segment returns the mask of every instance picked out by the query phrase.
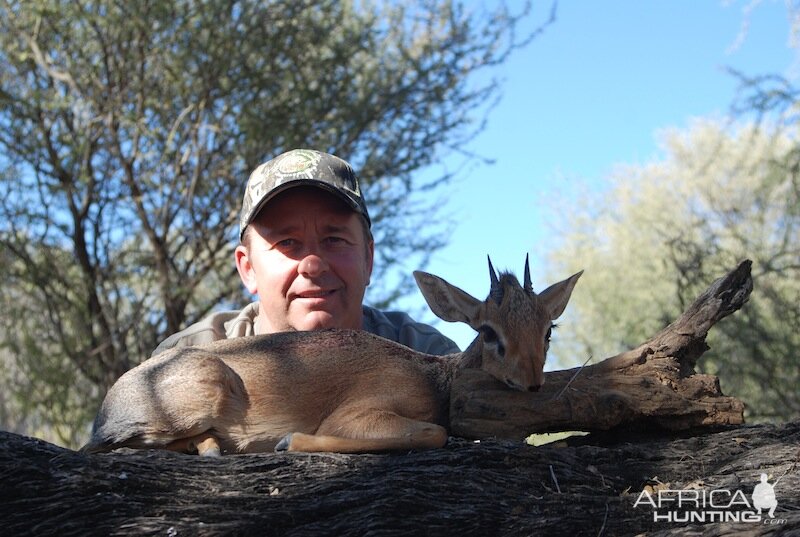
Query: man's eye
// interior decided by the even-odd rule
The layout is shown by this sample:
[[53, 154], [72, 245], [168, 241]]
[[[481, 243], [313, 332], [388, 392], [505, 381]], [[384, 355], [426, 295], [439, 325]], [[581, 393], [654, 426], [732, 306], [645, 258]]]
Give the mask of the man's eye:
[[288, 238], [289, 239], [284, 239], [279, 241], [276, 243], [278, 247], [285, 248], [290, 248], [296, 245], [297, 243], [298, 242], [294, 239]]

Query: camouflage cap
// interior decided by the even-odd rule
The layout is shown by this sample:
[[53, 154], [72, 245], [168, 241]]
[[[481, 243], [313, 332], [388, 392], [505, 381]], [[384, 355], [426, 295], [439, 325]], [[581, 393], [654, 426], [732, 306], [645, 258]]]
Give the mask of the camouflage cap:
[[343, 160], [331, 154], [309, 149], [295, 149], [284, 153], [258, 166], [249, 177], [246, 187], [240, 217], [240, 241], [246, 228], [270, 199], [287, 189], [298, 186], [313, 186], [321, 188], [336, 195], [356, 212], [364, 216], [369, 226], [371, 224], [366, 205], [362, 197], [357, 177], [349, 164]]

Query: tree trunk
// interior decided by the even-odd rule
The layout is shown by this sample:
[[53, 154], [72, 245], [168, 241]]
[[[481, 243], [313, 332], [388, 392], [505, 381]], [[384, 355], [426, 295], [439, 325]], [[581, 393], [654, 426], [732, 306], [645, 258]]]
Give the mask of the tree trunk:
[[630, 429], [653, 428], [677, 431], [702, 426], [743, 424], [744, 405], [739, 399], [722, 395], [717, 377], [695, 373], [694, 367], [700, 355], [708, 349], [705, 340], [708, 331], [716, 322], [739, 309], [747, 300], [753, 287], [749, 259], [712, 284], [676, 321], [636, 348], [587, 367], [546, 373], [545, 386], [537, 393], [507, 391], [499, 382], [480, 370], [463, 370], [455, 380], [452, 391], [450, 416], [452, 434], [470, 438], [499, 437], [519, 440], [534, 432], [573, 430], [590, 431], [607, 431], [621, 426]]
[[[108, 454], [87, 456], [30, 438], [0, 431], [0, 533], [6, 535], [156, 535], [314, 535], [598, 535], [619, 536], [643, 534], [659, 536], [786, 535], [800, 535], [800, 421], [785, 424], [731, 427], [722, 432], [684, 437], [675, 434], [646, 437], [598, 435], [570, 439], [574, 443], [536, 447], [505, 440], [472, 441], [452, 438], [444, 449], [379, 455], [305, 454], [258, 454], [205, 458], [164, 451], [122, 450]], [[673, 501], [658, 509], [638, 499], [645, 489], [656, 499], [658, 488], [682, 491], [691, 498], [716, 490], [717, 503], [730, 503], [730, 495], [740, 491], [739, 502], [728, 509], [702, 508], [685, 503], [676, 516]], [[769, 476], [778, 504], [773, 520], [765, 513], [755, 522], [731, 521], [757, 517], [750, 497], [763, 472]], [[677, 522], [681, 518], [702, 515], [707, 521]], [[728, 517], [724, 523], [710, 517]]]

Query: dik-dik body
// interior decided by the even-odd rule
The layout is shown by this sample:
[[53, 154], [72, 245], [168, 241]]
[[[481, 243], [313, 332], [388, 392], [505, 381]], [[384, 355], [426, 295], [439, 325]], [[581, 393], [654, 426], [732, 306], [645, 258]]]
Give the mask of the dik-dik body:
[[523, 286], [511, 273], [498, 277], [490, 263], [491, 292], [483, 302], [438, 277], [418, 271], [413, 274], [432, 311], [444, 320], [466, 322], [479, 333], [465, 352], [441, 357], [419, 353], [401, 345], [363, 331], [339, 330], [281, 333], [219, 341], [205, 346], [177, 348], [150, 359], [123, 375], [110, 389], [95, 420], [92, 437], [83, 450], [87, 452], [107, 451], [119, 447], [164, 448], [210, 455], [274, 450], [360, 452], [443, 447], [447, 439], [450, 386], [455, 373], [462, 368], [481, 368], [516, 390], [537, 390], [544, 382], [543, 368], [553, 321], [563, 313], [580, 272], [538, 294], [533, 293], [527, 259]]

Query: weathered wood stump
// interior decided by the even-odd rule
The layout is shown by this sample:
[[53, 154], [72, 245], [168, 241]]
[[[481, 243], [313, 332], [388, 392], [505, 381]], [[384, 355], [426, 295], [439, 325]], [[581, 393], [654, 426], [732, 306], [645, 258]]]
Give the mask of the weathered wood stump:
[[622, 426], [633, 429], [658, 428], [676, 431], [697, 427], [743, 424], [744, 405], [739, 399], [722, 395], [717, 377], [695, 373], [694, 367], [699, 357], [708, 349], [705, 339], [710, 328], [718, 321], [736, 311], [747, 301], [753, 285], [750, 273], [751, 261], [744, 261], [729, 273], [716, 281], [675, 321], [650, 339], [636, 348], [587, 367], [546, 373], [544, 388], [535, 393], [514, 392], [506, 389], [496, 380], [479, 370], [465, 370], [455, 380], [452, 392], [450, 417], [453, 434], [470, 438], [498, 437], [520, 439], [531, 433], [564, 430], [605, 431]]

